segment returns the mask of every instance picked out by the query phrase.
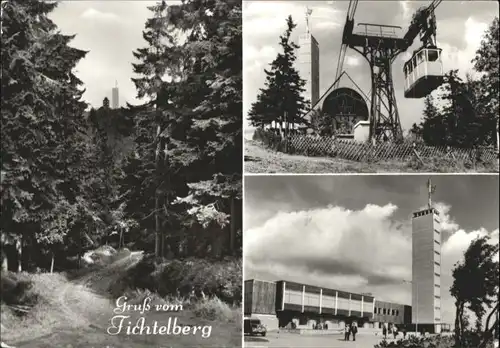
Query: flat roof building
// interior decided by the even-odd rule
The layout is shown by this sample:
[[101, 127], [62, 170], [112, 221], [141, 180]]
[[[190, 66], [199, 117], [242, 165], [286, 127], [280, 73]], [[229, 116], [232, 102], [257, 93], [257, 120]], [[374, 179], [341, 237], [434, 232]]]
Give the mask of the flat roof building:
[[394, 303], [377, 301], [374, 296], [346, 291], [321, 287], [282, 280], [272, 282], [252, 279], [245, 281], [244, 290], [244, 315], [249, 316], [257, 316], [273, 328], [293, 326], [299, 328], [313, 328], [319, 323], [325, 324], [330, 328], [341, 328], [347, 323], [355, 322], [361, 327], [379, 328], [382, 323], [401, 325], [410, 323], [411, 317], [411, 307]]

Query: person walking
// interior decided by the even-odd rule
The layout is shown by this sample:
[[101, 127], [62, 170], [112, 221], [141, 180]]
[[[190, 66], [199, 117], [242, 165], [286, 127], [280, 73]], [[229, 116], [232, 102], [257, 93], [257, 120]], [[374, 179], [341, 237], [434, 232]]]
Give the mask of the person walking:
[[358, 331], [357, 323], [355, 322], [354, 322], [351, 327], [352, 337], [353, 335], [353, 341], [356, 341], [356, 335]]
[[350, 328], [349, 324], [346, 323], [345, 325], [344, 332], [345, 335], [344, 338], [345, 341], [349, 341], [350, 337]]
[[404, 325], [402, 331], [403, 335], [403, 339], [406, 339], [407, 330], [405, 326]]
[[396, 325], [393, 325], [393, 333], [394, 339], [396, 339], [398, 334], [398, 330]]
[[387, 337], [387, 328], [385, 322], [383, 325], [382, 331], [384, 339], [388, 338]]

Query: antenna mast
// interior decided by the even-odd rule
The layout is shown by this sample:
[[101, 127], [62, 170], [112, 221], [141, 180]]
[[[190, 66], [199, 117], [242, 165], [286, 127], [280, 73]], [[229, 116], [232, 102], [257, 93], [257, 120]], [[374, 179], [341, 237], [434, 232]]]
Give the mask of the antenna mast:
[[312, 9], [311, 9], [308, 7], [306, 7], [306, 33], [309, 34], [310, 34], [310, 31], [309, 20], [312, 13]]
[[428, 191], [428, 206], [430, 210], [432, 207], [432, 195], [435, 191], [436, 187], [434, 184], [433, 186], [430, 178], [429, 178], [427, 183]]

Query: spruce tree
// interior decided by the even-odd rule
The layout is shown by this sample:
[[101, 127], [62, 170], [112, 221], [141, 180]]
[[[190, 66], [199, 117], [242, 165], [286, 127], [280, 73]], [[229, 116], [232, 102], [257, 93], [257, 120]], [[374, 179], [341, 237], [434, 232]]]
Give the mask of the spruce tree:
[[[184, 57], [188, 57], [189, 64], [184, 67], [185, 78], [176, 86], [177, 92], [174, 103], [180, 112], [178, 118], [189, 121], [181, 122], [185, 131], [181, 133], [172, 131], [173, 148], [171, 152], [173, 161], [181, 165], [189, 189], [188, 196], [179, 202], [191, 206], [184, 222], [189, 225], [196, 224], [210, 229], [214, 235], [213, 253], [219, 255], [225, 251], [234, 252], [237, 244], [237, 221], [242, 212], [236, 208], [241, 197], [242, 147], [242, 69], [241, 64], [234, 64], [242, 60], [242, 38], [241, 1], [233, 0], [227, 1], [218, 0], [214, 1], [190, 1], [180, 6], [178, 11], [171, 11], [171, 21], [182, 28], [190, 28], [192, 31], [181, 51]], [[228, 231], [228, 237], [218, 235], [221, 228]]]
[[265, 69], [266, 78], [265, 87], [261, 89], [256, 102], [252, 106], [248, 116], [250, 121], [253, 126], [261, 127], [272, 122], [272, 121], [294, 123], [304, 123], [302, 116], [307, 109], [310, 101], [305, 100], [302, 94], [305, 90], [306, 81], [301, 78], [294, 65], [297, 58], [296, 53], [299, 46], [290, 40], [293, 31], [296, 26], [291, 16], [286, 19], [287, 28], [283, 35], [280, 36], [280, 45], [282, 50], [272, 62], [269, 70]]
[[479, 103], [482, 105], [484, 121], [481, 134], [482, 133], [487, 144], [498, 144], [499, 124], [499, 97], [500, 92], [499, 88], [499, 68], [499, 53], [500, 49], [499, 36], [499, 19], [497, 16], [487, 30], [476, 53], [476, 56], [473, 61], [475, 70], [483, 74], [480, 80], [478, 88], [479, 90]]
[[64, 238], [87, 210], [83, 195], [84, 180], [88, 175], [88, 161], [89, 145], [84, 142], [85, 120], [83, 116], [86, 104], [80, 100], [83, 92], [80, 88], [82, 82], [72, 72], [78, 61], [85, 57], [87, 52], [68, 46], [74, 36], [62, 35], [48, 16], [57, 4], [36, 0], [23, 1], [16, 0], [3, 3], [2, 34], [2, 107], [1, 113], [2, 211], [2, 236], [15, 237], [19, 253], [26, 246], [39, 245], [30, 256], [35, 257], [36, 250], [44, 249], [52, 253], [63, 245]]
[[143, 171], [154, 173], [150, 184], [154, 186], [154, 205], [153, 212], [155, 223], [155, 256], [162, 256], [167, 253], [163, 250], [165, 246], [162, 224], [161, 207], [168, 207], [168, 198], [171, 193], [168, 151], [170, 118], [171, 103], [167, 78], [176, 79], [178, 75], [181, 58], [178, 54], [174, 29], [168, 18], [169, 7], [164, 0], [148, 8], [152, 13], [152, 17], [146, 21], [143, 37], [147, 43], [147, 47], [138, 49], [133, 55], [141, 62], [133, 65], [133, 70], [139, 77], [131, 79], [136, 84], [138, 98], [148, 98], [147, 105], [154, 108], [154, 112], [141, 112], [136, 119], [137, 134], [136, 141], [137, 145], [145, 150], [146, 156], [154, 154], [154, 159], [149, 158], [144, 161]]
[[428, 95], [425, 99], [424, 104], [424, 117], [422, 122], [418, 128], [418, 132], [422, 135], [422, 138], [427, 145], [436, 146], [441, 146], [446, 144], [447, 129], [444, 123], [444, 119], [435, 105], [432, 96]]

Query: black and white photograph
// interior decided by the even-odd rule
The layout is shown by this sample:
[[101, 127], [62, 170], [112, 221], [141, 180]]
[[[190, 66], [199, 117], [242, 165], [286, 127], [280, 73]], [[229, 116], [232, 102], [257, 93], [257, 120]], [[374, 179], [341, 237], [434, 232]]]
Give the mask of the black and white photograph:
[[243, 102], [245, 150], [245, 173], [367, 173], [390, 172], [398, 173], [431, 172], [457, 173], [498, 172], [498, 80], [499, 72], [498, 1], [453, 1], [449, 0], [393, 1], [344, 0], [340, 1], [243, 1]]
[[498, 347], [499, 321], [498, 303], [499, 263], [499, 183], [497, 175], [407, 175], [303, 176], [246, 176], [244, 186], [244, 279], [245, 347], [327, 347], [331, 348], [432, 347]]
[[93, 348], [242, 347], [242, 13], [241, 0], [125, 1], [69, 1], [9, 0], [1, 1], [1, 260], [1, 348]]

